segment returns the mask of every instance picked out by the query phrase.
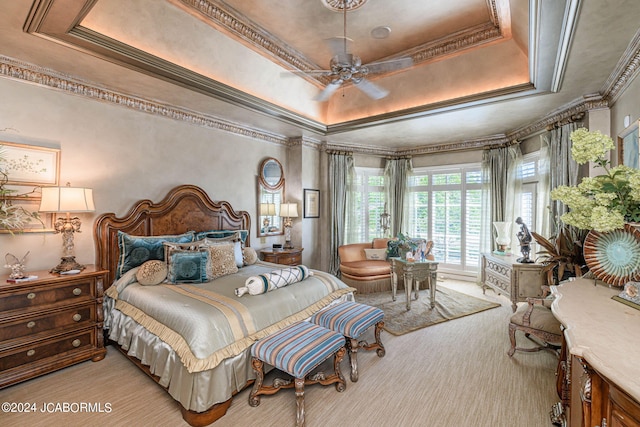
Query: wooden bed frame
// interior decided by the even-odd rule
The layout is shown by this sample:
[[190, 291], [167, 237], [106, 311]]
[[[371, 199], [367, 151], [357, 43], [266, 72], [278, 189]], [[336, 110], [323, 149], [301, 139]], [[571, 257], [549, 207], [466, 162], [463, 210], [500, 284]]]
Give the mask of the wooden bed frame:
[[[251, 216], [245, 211], [235, 211], [229, 203], [224, 201], [215, 202], [199, 187], [192, 185], [182, 185], [171, 190], [161, 202], [155, 203], [149, 200], [142, 200], [134, 204], [130, 211], [119, 219], [113, 212], [100, 215], [95, 222], [94, 233], [96, 248], [96, 265], [101, 269], [109, 270], [108, 279], [105, 285], [105, 291], [114, 281], [119, 252], [117, 241], [118, 230], [133, 235], [150, 236], [180, 234], [188, 231], [227, 230], [251, 230]], [[224, 415], [231, 404], [232, 399], [215, 405], [203, 412], [197, 412], [185, 409], [178, 401], [184, 419], [192, 426], [204, 426], [212, 423]], [[151, 373], [138, 359], [129, 356], [115, 343], [111, 343], [116, 347], [157, 383], [159, 378]], [[250, 239], [248, 235], [245, 245], [250, 247]]]

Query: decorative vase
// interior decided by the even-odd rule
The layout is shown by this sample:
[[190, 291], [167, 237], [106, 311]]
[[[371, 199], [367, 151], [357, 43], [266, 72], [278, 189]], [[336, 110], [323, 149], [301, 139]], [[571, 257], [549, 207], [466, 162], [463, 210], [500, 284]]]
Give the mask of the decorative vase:
[[497, 247], [497, 251], [501, 253], [505, 253], [511, 242], [510, 234], [511, 232], [511, 222], [503, 222], [497, 221], [492, 223], [496, 231], [497, 237], [496, 235], [495, 242]]

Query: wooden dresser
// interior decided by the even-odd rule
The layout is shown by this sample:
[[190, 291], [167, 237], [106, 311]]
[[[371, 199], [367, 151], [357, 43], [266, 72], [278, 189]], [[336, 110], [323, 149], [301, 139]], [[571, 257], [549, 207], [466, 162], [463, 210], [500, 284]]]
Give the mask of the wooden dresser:
[[294, 266], [302, 264], [302, 255], [303, 248], [294, 248], [292, 249], [278, 249], [280, 250], [265, 249], [261, 250], [262, 258], [263, 261], [268, 262], [286, 265]]
[[8, 275], [0, 276], [0, 388], [4, 387], [87, 360], [99, 361], [105, 357], [106, 352], [103, 335], [103, 287], [108, 271], [98, 270], [93, 266], [88, 266], [81, 273], [74, 275], [62, 275], [52, 274], [47, 271], [35, 271], [28, 274], [39, 276], [36, 280], [18, 283], [7, 283]]
[[640, 311], [611, 299], [613, 295], [619, 294], [622, 289], [593, 284], [593, 280], [579, 279], [550, 288], [556, 297], [552, 305], [552, 311], [565, 328], [562, 352], [558, 367], [557, 378], [558, 393], [561, 400], [554, 408], [557, 418], [557, 425], [576, 427], [640, 427], [640, 365], [637, 360], [640, 349]]
[[515, 313], [517, 307], [516, 303], [526, 301], [527, 297], [541, 297], [543, 294], [542, 287], [545, 283], [545, 277], [542, 273], [543, 265], [535, 263], [524, 264], [516, 262], [517, 256], [513, 255], [509, 256], [504, 256], [484, 253], [482, 254], [481, 277], [483, 288], [483, 292], [488, 288], [493, 289], [496, 293], [504, 295], [510, 299], [512, 303], [512, 308]]

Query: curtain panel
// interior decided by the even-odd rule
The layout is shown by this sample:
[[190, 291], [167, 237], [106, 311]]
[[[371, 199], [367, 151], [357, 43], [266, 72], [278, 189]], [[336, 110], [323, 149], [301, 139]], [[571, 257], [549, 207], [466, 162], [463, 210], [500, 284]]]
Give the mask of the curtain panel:
[[384, 174], [386, 179], [388, 204], [390, 208], [389, 212], [391, 216], [391, 236], [395, 236], [402, 231], [403, 223], [403, 217], [405, 205], [407, 182], [408, 177], [412, 170], [412, 162], [410, 158], [401, 158], [399, 159], [387, 159]]
[[[570, 136], [571, 132], [582, 126], [581, 122], [576, 122], [563, 125], [542, 136], [543, 140], [547, 147], [549, 159], [549, 188], [554, 189], [561, 185], [572, 186], [576, 186], [578, 182], [578, 174], [579, 166], [572, 157]], [[550, 234], [554, 236], [559, 225], [559, 218], [569, 210], [561, 201], [552, 201], [549, 197], [548, 204], [550, 207]]]
[[489, 252], [495, 249], [495, 243], [493, 237], [493, 221], [504, 221], [512, 223], [511, 232], [512, 247], [517, 240], [515, 220], [519, 215], [519, 209], [522, 186], [522, 181], [520, 171], [522, 164], [522, 155], [519, 145], [513, 145], [506, 147], [501, 147], [487, 150], [483, 153], [482, 168], [482, 205], [480, 245], [481, 252]]
[[343, 244], [347, 218], [349, 210], [350, 199], [349, 195], [355, 174], [353, 157], [351, 153], [336, 152], [329, 154], [329, 180], [330, 202], [330, 260], [329, 272], [335, 275], [339, 275], [339, 264], [338, 247]]

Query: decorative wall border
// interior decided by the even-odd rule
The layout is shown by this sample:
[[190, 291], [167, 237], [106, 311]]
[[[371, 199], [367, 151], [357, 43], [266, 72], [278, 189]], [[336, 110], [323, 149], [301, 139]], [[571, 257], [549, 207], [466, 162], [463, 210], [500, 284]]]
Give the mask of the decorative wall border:
[[259, 130], [210, 115], [195, 112], [188, 109], [142, 98], [137, 96], [109, 90], [99, 85], [46, 68], [0, 55], [0, 76], [34, 84], [64, 92], [118, 105], [140, 112], [161, 116], [209, 128], [215, 129], [272, 143], [288, 145], [288, 138], [284, 136]]

